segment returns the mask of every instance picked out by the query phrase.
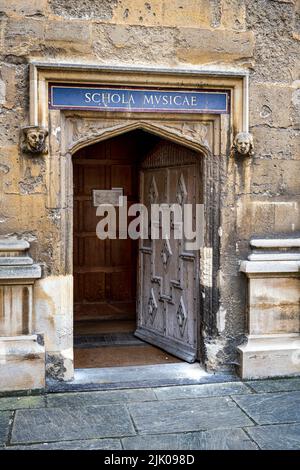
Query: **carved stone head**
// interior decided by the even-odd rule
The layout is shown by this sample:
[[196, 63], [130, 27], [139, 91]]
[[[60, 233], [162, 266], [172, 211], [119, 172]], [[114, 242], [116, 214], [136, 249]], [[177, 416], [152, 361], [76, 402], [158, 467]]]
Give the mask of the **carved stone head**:
[[239, 132], [235, 137], [232, 148], [236, 154], [243, 156], [250, 156], [254, 154], [253, 149], [253, 137], [250, 133], [246, 132]]
[[22, 129], [22, 133], [21, 148], [23, 152], [36, 155], [48, 153], [48, 149], [46, 143], [46, 138], [48, 135], [48, 131], [44, 128], [37, 126], [29, 126]]

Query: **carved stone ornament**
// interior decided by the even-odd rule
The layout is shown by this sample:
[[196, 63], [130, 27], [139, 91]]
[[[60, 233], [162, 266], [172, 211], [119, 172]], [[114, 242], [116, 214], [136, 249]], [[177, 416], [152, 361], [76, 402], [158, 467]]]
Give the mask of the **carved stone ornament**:
[[21, 150], [25, 153], [30, 154], [33, 156], [46, 154], [48, 152], [48, 148], [46, 143], [46, 139], [48, 135], [48, 130], [42, 127], [38, 126], [30, 126], [22, 128], [21, 139]]
[[253, 147], [253, 135], [247, 132], [239, 132], [235, 137], [232, 147], [232, 151], [234, 155], [239, 156], [251, 156], [254, 154]]
[[155, 317], [157, 313], [158, 308], [154, 292], [152, 287], [150, 294], [150, 296], [148, 302], [148, 315], [151, 323], [153, 324]]

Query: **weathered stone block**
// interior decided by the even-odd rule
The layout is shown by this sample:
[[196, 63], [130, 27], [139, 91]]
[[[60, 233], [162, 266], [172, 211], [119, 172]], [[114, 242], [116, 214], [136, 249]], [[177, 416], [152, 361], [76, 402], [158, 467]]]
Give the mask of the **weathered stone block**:
[[[288, 175], [288, 178], [284, 178], [284, 180], [281, 185], [286, 196], [294, 196], [292, 195], [299, 196], [300, 194], [299, 176], [300, 168], [300, 163], [299, 152], [295, 157], [299, 156], [297, 160], [293, 160], [281, 162], [281, 169], [284, 176]], [[299, 135], [300, 137], [300, 132]], [[300, 139], [299, 142], [300, 144]]]
[[265, 234], [271, 234], [274, 226], [275, 214], [274, 203], [271, 201], [249, 201], [247, 197], [239, 199], [237, 206], [237, 224], [239, 236], [245, 239], [249, 239], [254, 233], [262, 235]]
[[9, 397], [0, 398], [0, 410], [14, 410], [18, 409], [37, 408], [41, 408], [45, 407], [46, 402], [44, 396], [36, 396], [32, 396]]
[[273, 160], [280, 159], [284, 160], [295, 159], [299, 159], [299, 149], [300, 135], [299, 131], [290, 129], [279, 129], [262, 126], [252, 128], [255, 145], [255, 158], [262, 157], [272, 158]]
[[45, 385], [45, 350], [44, 346], [40, 344], [37, 335], [28, 336], [4, 337], [0, 338], [0, 362], [1, 366], [0, 385], [0, 391], [28, 390], [29, 389], [42, 389]]
[[289, 392], [277, 394], [268, 393], [266, 394], [256, 394], [248, 396], [244, 396], [234, 397], [233, 399], [257, 424], [269, 424], [295, 422], [300, 421], [300, 392], [296, 391], [294, 392]]
[[1, 11], [7, 14], [16, 13], [20, 15], [32, 16], [36, 15], [37, 17], [46, 13], [47, 9], [48, 0], [29, 0], [31, 1], [25, 0], [0, 0], [0, 11]]
[[127, 435], [134, 435], [135, 433], [129, 414], [125, 407], [120, 405], [108, 405], [106, 406], [92, 406], [73, 409], [63, 408], [54, 408], [39, 410], [18, 410], [16, 413], [11, 442], [14, 443], [46, 442], [78, 439], [78, 430], [80, 430], [80, 439], [87, 439], [111, 437], [115, 437]]
[[294, 391], [300, 391], [300, 378], [289, 378], [285, 379], [260, 380], [252, 381], [247, 382], [247, 386], [248, 384], [252, 388], [258, 393], [271, 392]]
[[[32, 286], [0, 285], [0, 336], [12, 336], [26, 334], [31, 331], [32, 319]], [[2, 265], [0, 269], [5, 269]]]
[[299, 238], [289, 238], [251, 239], [251, 245], [254, 251], [248, 258], [248, 261], [241, 261], [240, 270], [248, 276], [248, 331], [247, 342], [237, 348], [240, 355], [240, 373], [243, 378], [258, 378], [299, 374], [300, 370], [299, 356], [300, 352], [299, 321], [300, 315], [299, 294], [300, 284], [299, 271], [300, 265]]
[[12, 417], [12, 413], [8, 412], [0, 412], [0, 447], [4, 444], [5, 444], [8, 437], [9, 431], [10, 421]]
[[[234, 427], [251, 426], [252, 422], [233, 403], [230, 398], [221, 398], [209, 397], [211, 398], [186, 399], [167, 401], [151, 402], [151, 406], [147, 403], [137, 403], [128, 405], [129, 410], [132, 417], [140, 434], [168, 433], [171, 428], [173, 432], [195, 431], [206, 429], [216, 429], [224, 426], [224, 422], [229, 427]], [[177, 419], [179, 415], [182, 419]]]
[[300, 424], [281, 424], [283, 425], [278, 425], [256, 426], [247, 430], [252, 439], [259, 445], [260, 449], [265, 450], [300, 450]]
[[[262, 160], [255, 160], [255, 163], [252, 168], [251, 192], [254, 194], [259, 194], [271, 196], [288, 195], [293, 196], [299, 194], [299, 180], [297, 176], [300, 170], [300, 160], [291, 160], [266, 159]], [[289, 178], [285, 177], [289, 174]]]
[[224, 62], [240, 60], [241, 58], [245, 62], [253, 57], [254, 47], [254, 36], [252, 32], [239, 32], [219, 30], [193, 29], [191, 28], [181, 28], [178, 33], [176, 45], [176, 55], [179, 60], [183, 62], [196, 63]]
[[298, 333], [300, 325], [300, 305], [299, 301], [300, 289], [300, 278], [293, 278], [275, 277], [277, 278], [255, 279], [251, 279], [249, 289], [249, 306], [251, 314], [249, 318], [249, 332], [251, 335], [264, 334], [292, 333]]
[[[278, 83], [259, 83], [255, 82], [250, 84], [250, 120], [251, 126], [266, 125], [272, 127], [287, 128], [293, 124], [292, 113], [292, 99], [293, 87]], [[268, 132], [266, 129], [266, 137], [268, 137]]]
[[[246, 13], [245, 0], [222, 0], [220, 5], [221, 15], [221, 22], [222, 26], [226, 29], [241, 30], [246, 30]], [[216, 9], [219, 7], [215, 4], [214, 8]]]
[[18, 56], [22, 56], [30, 52], [39, 51], [43, 42], [45, 25], [44, 20], [28, 18], [26, 21], [22, 21], [14, 19], [10, 19], [6, 22], [4, 37], [4, 47], [7, 54]]
[[182, 386], [164, 387], [155, 389], [155, 393], [158, 399], [161, 400], [181, 399], [188, 398], [204, 397], [217, 396], [223, 396], [237, 394], [246, 394], [251, 393], [248, 387], [241, 383], [237, 382], [230, 383], [207, 384], [197, 385]]
[[255, 51], [256, 59], [256, 66], [253, 75], [253, 80], [266, 81], [276, 81], [289, 82], [289, 72], [293, 73], [296, 69], [297, 43], [291, 39], [294, 25], [294, 5], [289, 3], [273, 1], [271, 5], [267, 8], [266, 3], [260, 0], [253, 0], [250, 2], [246, 2], [246, 13], [247, 27], [255, 33], [256, 39]]
[[101, 0], [101, 2], [95, 2], [95, 0], [86, 0], [83, 2], [80, 0], [48, 0], [50, 11], [57, 15], [62, 17], [69, 18], [97, 19], [106, 20], [111, 19], [114, 7], [119, 2], [116, 0]]
[[145, 62], [145, 60], [155, 63], [162, 63], [163, 60], [169, 59], [174, 63], [174, 54], [175, 34], [176, 30], [173, 28], [166, 28], [162, 29], [158, 27], [147, 28], [140, 26], [134, 26], [130, 27], [121, 25], [108, 25], [96, 24], [93, 29], [93, 48], [97, 56], [101, 61], [105, 60], [114, 61], [119, 60], [132, 63], [140, 61]]
[[257, 449], [257, 446], [249, 439], [242, 429], [224, 429], [222, 430], [204, 431], [200, 432], [168, 434], [159, 434], [147, 436], [135, 436], [121, 439], [125, 450], [200, 450], [252, 450]]
[[290, 201], [292, 202], [282, 202], [274, 203], [275, 214], [274, 227], [275, 232], [280, 233], [285, 233], [289, 234], [296, 231], [300, 231], [300, 204], [297, 202]]
[[122, 446], [119, 439], [90, 439], [88, 440], [75, 440], [63, 442], [57, 442], [49, 443], [47, 442], [39, 444], [28, 444], [23, 446], [19, 445], [10, 446], [8, 450], [37, 450], [41, 451], [43, 450], [47, 451], [52, 450], [108, 450], [122, 450]]
[[40, 39], [40, 40], [44, 38], [44, 30], [45, 24], [44, 20], [39, 19], [27, 18], [25, 22], [19, 19], [10, 19], [7, 21], [5, 39], [11, 44], [17, 45], [21, 42], [23, 37], [28, 43], [32, 39]]
[[165, 1], [162, 7], [163, 9], [162, 14], [161, 25], [181, 27], [188, 26], [192, 28], [201, 28], [210, 27], [211, 16], [210, 7], [211, 2], [208, 0], [190, 0], [188, 9], [185, 4], [182, 0], [175, 0], [171, 2]]
[[239, 236], [245, 239], [249, 239], [253, 234], [260, 235], [266, 235], [271, 234], [274, 232], [284, 234], [290, 234], [300, 229], [299, 203], [295, 201], [284, 201], [280, 200], [276, 201], [276, 199], [280, 199], [280, 197], [269, 200], [255, 201], [256, 200], [249, 201], [249, 197], [244, 197], [238, 201], [237, 208], [237, 224]]
[[300, 371], [300, 363], [299, 359], [300, 353], [300, 339], [299, 335], [287, 335], [280, 334], [276, 335], [270, 335], [248, 336], [247, 343], [237, 347], [240, 354], [240, 364], [239, 373], [243, 379], [254, 379], [274, 377], [299, 375]]
[[[71, 313], [73, 308], [73, 279], [70, 274], [69, 276], [50, 276], [38, 281], [35, 286], [35, 311], [39, 313], [35, 316], [34, 331], [43, 332], [45, 340], [46, 349], [49, 355], [48, 369], [57, 371], [58, 378], [63, 378], [69, 381], [73, 376], [73, 321]], [[60, 366], [54, 364], [51, 369], [51, 357], [56, 358], [54, 362], [59, 362]]]
[[[157, 400], [154, 393], [151, 389], [132, 389], [130, 390], [118, 390], [78, 393], [56, 394], [49, 394], [47, 397], [47, 401], [48, 407], [78, 407], [94, 405], [105, 405], [113, 403], [121, 403], [147, 401]], [[1, 408], [1, 400], [0, 402], [0, 410]]]
[[211, 11], [211, 2], [208, 0], [190, 0], [188, 8], [185, 2], [181, 0], [174, 0], [173, 2], [154, 0], [147, 2], [143, 0], [128, 0], [125, 2], [121, 2], [114, 8], [112, 22], [119, 24], [135, 25], [138, 24], [145, 26], [158, 26], [162, 27], [175, 26], [184, 26], [188, 24], [191, 27], [210, 27]]
[[58, 41], [67, 42], [84, 43], [88, 43], [90, 39], [90, 28], [88, 22], [62, 21], [57, 21], [51, 20], [47, 22], [45, 30], [45, 41]]
[[1, 79], [0, 84], [0, 105], [4, 106], [4, 107], [9, 109], [13, 109], [16, 104], [16, 68], [14, 65], [2, 64], [0, 71], [0, 75]]

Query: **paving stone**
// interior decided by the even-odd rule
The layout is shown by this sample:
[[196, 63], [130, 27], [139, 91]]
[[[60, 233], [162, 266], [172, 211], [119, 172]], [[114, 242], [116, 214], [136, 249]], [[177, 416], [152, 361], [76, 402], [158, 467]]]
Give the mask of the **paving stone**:
[[169, 433], [172, 428], [172, 432], [196, 431], [217, 428], [224, 428], [248, 426], [252, 425], [251, 421], [235, 404], [230, 398], [218, 398], [213, 397], [209, 398], [188, 399], [143, 403], [128, 404], [127, 406], [139, 432], [143, 434], [156, 433]]
[[280, 425], [256, 426], [248, 430], [248, 432], [261, 449], [268, 450], [295, 450], [300, 449], [300, 424], [289, 424], [285, 425]]
[[33, 445], [11, 446], [5, 448], [5, 450], [122, 450], [122, 446], [119, 439], [94, 439], [90, 440], [78, 440], [61, 442], [47, 443], [37, 444]]
[[125, 407], [120, 405], [108, 405], [106, 406], [93, 406], [77, 408], [53, 408], [22, 410], [17, 411], [14, 423], [11, 442], [14, 443], [33, 443], [66, 440], [102, 438], [134, 435], [135, 433], [130, 417]]
[[279, 423], [300, 422], [300, 392], [284, 392], [279, 394], [274, 394], [270, 393], [264, 394], [257, 394], [245, 396], [234, 396], [233, 399], [257, 424], [274, 424]]
[[12, 415], [12, 413], [7, 411], [5, 412], [0, 412], [0, 446], [4, 445], [8, 436], [10, 419], [11, 419]]
[[300, 390], [300, 378], [287, 378], [289, 379], [267, 380], [262, 380], [250, 381], [246, 383], [251, 386], [256, 392], [268, 392], [291, 391], [295, 391]]
[[179, 386], [167, 387], [159, 388], [155, 389], [155, 394], [159, 400], [164, 400], [186, 398], [206, 397], [213, 396], [223, 396], [235, 394], [247, 394], [252, 393], [250, 389], [247, 386], [240, 382], [234, 382], [230, 383], [208, 384], [185, 386]]
[[0, 410], [14, 410], [26, 408], [40, 408], [45, 406], [45, 397], [43, 396], [24, 396], [20, 397], [10, 397], [0, 398]]
[[223, 429], [219, 430], [205, 431], [189, 433], [147, 435], [130, 437], [122, 439], [124, 449], [129, 450], [257, 450], [258, 448], [241, 429]]
[[63, 406], [78, 407], [92, 405], [103, 405], [111, 403], [119, 403], [141, 401], [152, 401], [157, 399], [153, 391], [149, 389], [136, 389], [134, 390], [118, 390], [95, 392], [85, 392], [58, 394], [51, 394], [47, 395], [47, 403], [48, 407], [59, 407]]

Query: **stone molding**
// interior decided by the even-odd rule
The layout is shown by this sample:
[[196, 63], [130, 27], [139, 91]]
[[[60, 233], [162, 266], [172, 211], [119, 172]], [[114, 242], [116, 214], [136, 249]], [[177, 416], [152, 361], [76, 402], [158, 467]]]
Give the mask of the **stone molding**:
[[30, 246], [29, 242], [25, 240], [21, 240], [14, 238], [7, 238], [3, 239], [0, 239], [0, 284], [10, 284], [11, 282], [18, 285], [25, 284], [32, 284], [37, 279], [41, 278], [41, 267], [33, 262], [32, 258], [28, 255], [24, 256], [23, 252], [28, 250]]

